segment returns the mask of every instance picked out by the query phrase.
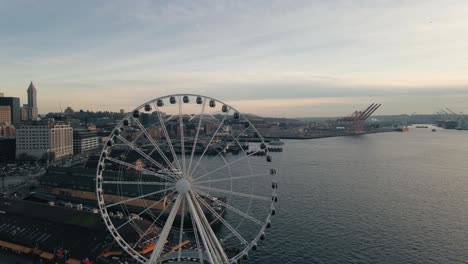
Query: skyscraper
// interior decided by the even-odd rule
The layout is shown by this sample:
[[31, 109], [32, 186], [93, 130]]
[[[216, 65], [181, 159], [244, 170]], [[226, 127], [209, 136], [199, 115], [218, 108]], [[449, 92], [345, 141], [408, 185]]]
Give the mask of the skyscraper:
[[34, 85], [31, 80], [31, 82], [27, 90], [28, 98], [28, 105], [29, 109], [28, 110], [28, 114], [29, 120], [37, 120], [38, 118], [37, 96], [37, 91]]
[[23, 105], [20, 110], [20, 118], [22, 122], [25, 121], [27, 121], [29, 119], [28, 114], [29, 108], [27, 104], [23, 104]]
[[10, 124], [12, 123], [11, 108], [9, 105], [0, 105], [0, 125], [3, 123]]
[[15, 97], [0, 97], [0, 106], [9, 106], [11, 119], [12, 124], [16, 127], [20, 127], [20, 119], [21, 115], [20, 108], [20, 99]]

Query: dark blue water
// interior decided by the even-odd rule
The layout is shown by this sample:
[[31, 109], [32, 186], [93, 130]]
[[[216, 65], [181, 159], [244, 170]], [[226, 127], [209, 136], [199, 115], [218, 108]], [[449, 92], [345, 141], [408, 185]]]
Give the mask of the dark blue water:
[[387, 133], [354, 137], [345, 137], [297, 141], [286, 141], [285, 152], [275, 158], [276, 164], [281, 172], [279, 213], [273, 221], [273, 228], [268, 233], [268, 239], [260, 244], [259, 250], [251, 255], [249, 263], [446, 263], [468, 263], [468, 131], [440, 131], [433, 133], [426, 129], [414, 129], [407, 133]]

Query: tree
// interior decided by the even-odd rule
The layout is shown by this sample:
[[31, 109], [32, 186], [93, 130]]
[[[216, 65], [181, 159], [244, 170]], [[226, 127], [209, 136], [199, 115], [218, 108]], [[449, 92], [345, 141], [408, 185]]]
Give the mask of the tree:
[[47, 152], [43, 154], [41, 158], [41, 161], [45, 162], [49, 161], [53, 161], [55, 158], [55, 153], [53, 152]]
[[18, 160], [25, 161], [27, 160], [29, 155], [26, 153], [24, 152], [18, 155]]
[[56, 155], [55, 152], [49, 152], [48, 155], [49, 153], [48, 159], [49, 157], [49, 161], [51, 161], [55, 160]]
[[40, 160], [43, 162], [46, 162], [48, 159], [48, 153], [47, 152], [42, 155]]
[[21, 153], [18, 157], [19, 160], [26, 161], [31, 161], [36, 160], [36, 157], [28, 154], [26, 153]]

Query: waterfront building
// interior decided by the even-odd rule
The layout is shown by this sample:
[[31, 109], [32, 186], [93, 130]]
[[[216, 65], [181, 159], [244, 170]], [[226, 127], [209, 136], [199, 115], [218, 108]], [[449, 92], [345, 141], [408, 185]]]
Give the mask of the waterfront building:
[[99, 138], [96, 131], [90, 131], [83, 129], [75, 129], [73, 132], [73, 151], [75, 155], [89, 152], [95, 150], [99, 148]]
[[71, 156], [73, 155], [73, 130], [68, 123], [51, 120], [44, 121], [30, 121], [22, 125], [17, 131], [16, 154], [18, 159], [20, 159], [26, 155], [30, 156], [35, 159], [43, 159], [46, 157], [59, 158]]
[[[108, 240], [105, 226], [97, 211], [79, 204], [73, 204], [69, 203], [65, 205], [47, 200], [49, 196], [44, 196], [21, 200], [4, 198], [0, 197], [0, 221], [2, 228], [0, 228], [0, 244], [3, 254], [16, 253], [36, 259], [35, 263], [65, 263], [69, 264], [90, 263], [122, 263], [117, 256], [122, 256], [121, 249], [114, 249], [112, 240]], [[122, 227], [121, 235], [126, 239], [136, 242], [139, 234], [130, 224]], [[152, 222], [134, 219], [134, 224], [140, 229], [146, 230], [150, 228]], [[144, 255], [152, 250], [143, 251], [146, 247], [136, 247]], [[126, 219], [116, 219], [119, 224], [125, 223]]]

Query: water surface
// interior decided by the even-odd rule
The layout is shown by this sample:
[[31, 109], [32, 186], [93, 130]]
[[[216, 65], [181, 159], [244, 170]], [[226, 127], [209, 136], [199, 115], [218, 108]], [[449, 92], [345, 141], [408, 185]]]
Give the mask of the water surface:
[[309, 140], [305, 141], [287, 140], [284, 147], [285, 153], [275, 154], [275, 163], [281, 176], [279, 191], [280, 201], [277, 207], [279, 212], [273, 221], [273, 227], [268, 233], [268, 239], [260, 244], [258, 251], [250, 255], [250, 263], [262, 264], [303, 263], [468, 263], [468, 131], [454, 131], [442, 130], [434, 133], [427, 129], [413, 129], [405, 134], [396, 132], [350, 137], [343, 137]]

